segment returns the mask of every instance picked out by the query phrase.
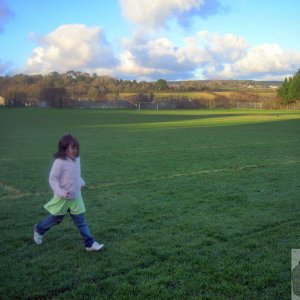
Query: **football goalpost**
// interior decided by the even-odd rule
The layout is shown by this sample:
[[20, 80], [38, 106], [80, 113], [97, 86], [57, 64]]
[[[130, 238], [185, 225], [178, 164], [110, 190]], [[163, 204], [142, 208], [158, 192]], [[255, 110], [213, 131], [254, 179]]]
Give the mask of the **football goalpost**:
[[159, 108], [159, 103], [156, 101], [152, 101], [154, 102], [139, 102], [138, 105], [138, 110], [145, 109], [149, 109], [158, 110]]

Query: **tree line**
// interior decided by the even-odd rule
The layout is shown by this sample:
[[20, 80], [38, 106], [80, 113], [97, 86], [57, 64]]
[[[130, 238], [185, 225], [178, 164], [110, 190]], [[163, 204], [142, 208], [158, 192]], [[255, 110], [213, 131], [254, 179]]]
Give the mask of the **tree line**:
[[292, 77], [286, 78], [278, 90], [278, 96], [280, 97], [282, 105], [283, 104], [288, 104], [293, 103], [298, 100], [300, 100], [300, 68], [297, 73]]
[[70, 100], [88, 99], [93, 100], [104, 100], [108, 94], [118, 96], [120, 92], [138, 92], [161, 91], [169, 89], [166, 80], [160, 79], [155, 82], [141, 82], [126, 80], [120, 80], [107, 76], [98, 76], [94, 73], [92, 76], [88, 73], [70, 71], [63, 74], [56, 72], [52, 72], [47, 75], [36, 75], [18, 74], [14, 76], [0, 77], [0, 96], [4, 98], [6, 106], [15, 106], [36, 105], [42, 101], [48, 102], [49, 106], [56, 107], [61, 107], [65, 101]]
[[52, 72], [46, 75], [37, 75], [19, 74], [12, 76], [0, 76], [0, 97], [4, 97], [6, 106], [16, 107], [17, 106], [36, 106], [42, 102], [46, 102], [49, 107], [64, 107], [68, 101], [88, 100], [95, 101], [118, 99], [121, 93], [136, 93], [141, 99], [135, 101], [152, 101], [154, 92], [172, 92], [217, 91], [238, 90], [249, 85], [263, 87], [269, 86], [270, 82], [261, 82], [249, 80], [193, 80], [168, 82], [164, 79], [159, 79], [156, 81], [142, 81], [117, 79], [109, 76], [100, 76], [95, 73], [91, 75], [88, 73], [72, 70], [65, 73]]

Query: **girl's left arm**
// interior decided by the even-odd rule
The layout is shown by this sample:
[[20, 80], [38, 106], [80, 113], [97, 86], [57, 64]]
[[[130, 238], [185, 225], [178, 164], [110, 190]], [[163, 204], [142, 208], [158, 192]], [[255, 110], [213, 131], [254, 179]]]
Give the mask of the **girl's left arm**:
[[62, 164], [62, 160], [60, 159], [55, 159], [49, 175], [49, 183], [55, 195], [65, 198], [67, 197], [68, 191], [63, 189], [60, 185], [60, 180]]

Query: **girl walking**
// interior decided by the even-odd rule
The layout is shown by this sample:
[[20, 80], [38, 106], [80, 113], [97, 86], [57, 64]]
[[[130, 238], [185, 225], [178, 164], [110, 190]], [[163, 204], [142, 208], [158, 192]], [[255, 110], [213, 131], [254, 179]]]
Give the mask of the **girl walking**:
[[78, 229], [82, 237], [86, 251], [99, 251], [105, 246], [96, 242], [91, 235], [86, 222], [85, 213], [85, 208], [81, 194], [81, 188], [84, 187], [85, 183], [81, 177], [81, 173], [79, 151], [79, 143], [77, 139], [71, 135], [68, 134], [61, 137], [58, 144], [58, 151], [54, 155], [55, 159], [49, 176], [49, 183], [54, 193], [54, 197], [43, 207], [51, 214], [34, 226], [34, 240], [37, 245], [41, 244], [45, 233], [52, 227], [62, 222], [65, 215], [69, 213], [74, 223]]

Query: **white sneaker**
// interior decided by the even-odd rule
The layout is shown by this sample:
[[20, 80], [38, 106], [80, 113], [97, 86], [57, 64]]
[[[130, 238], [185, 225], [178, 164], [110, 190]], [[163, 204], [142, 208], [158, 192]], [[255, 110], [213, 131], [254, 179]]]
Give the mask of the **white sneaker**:
[[36, 244], [38, 245], [42, 244], [43, 239], [43, 235], [39, 234], [36, 229], [36, 225], [34, 225], [34, 237], [33, 237]]
[[94, 241], [91, 247], [86, 247], [86, 250], [89, 251], [97, 251], [101, 250], [104, 246], [104, 244], [100, 244]]

